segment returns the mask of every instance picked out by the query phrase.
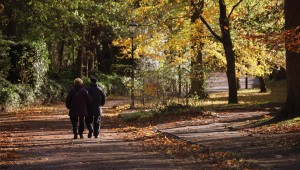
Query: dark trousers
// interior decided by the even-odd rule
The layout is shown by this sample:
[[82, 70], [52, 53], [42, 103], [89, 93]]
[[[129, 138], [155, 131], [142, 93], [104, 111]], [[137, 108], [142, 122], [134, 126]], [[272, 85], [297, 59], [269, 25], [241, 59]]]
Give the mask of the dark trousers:
[[101, 121], [101, 117], [100, 115], [98, 116], [90, 116], [86, 118], [87, 122], [86, 120], [87, 128], [91, 131], [93, 131], [93, 135], [96, 136], [98, 136], [100, 132]]
[[[73, 134], [75, 135], [79, 134], [83, 134], [84, 130], [84, 120], [87, 125], [89, 123], [87, 122], [88, 120], [83, 117], [70, 117], [70, 119], [72, 124], [73, 130]], [[79, 125], [78, 127], [78, 123], [79, 121]]]

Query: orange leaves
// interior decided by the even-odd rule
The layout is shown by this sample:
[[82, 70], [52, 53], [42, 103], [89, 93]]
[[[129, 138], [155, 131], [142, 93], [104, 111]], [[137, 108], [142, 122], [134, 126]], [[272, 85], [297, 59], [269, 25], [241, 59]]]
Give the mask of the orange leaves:
[[201, 145], [187, 143], [186, 141], [179, 139], [174, 138], [170, 136], [165, 135], [161, 133], [157, 133], [153, 131], [151, 126], [144, 128], [127, 127], [120, 129], [118, 129], [118, 132], [126, 132], [126, 136], [124, 136], [124, 139], [130, 141], [139, 141], [142, 143], [143, 149], [162, 152], [162, 153], [171, 157], [178, 157], [182, 158], [183, 157], [192, 156], [196, 157], [199, 152], [204, 150], [199, 146]]
[[183, 26], [184, 22], [184, 19], [181, 17], [179, 17], [177, 21], [177, 22], [179, 26]]
[[59, 114], [68, 115], [68, 110], [67, 112], [65, 105], [63, 104], [59, 104], [61, 105], [57, 105], [54, 107], [50, 105], [51, 106], [43, 106], [27, 107], [17, 111], [15, 112], [20, 116], [31, 116], [48, 115], [53, 115], [53, 114], [57, 115]]
[[228, 152], [211, 152], [205, 147], [203, 147], [195, 143], [191, 143], [181, 139], [179, 139], [167, 134], [156, 133], [151, 135], [151, 137], [140, 141], [142, 144], [144, 150], [148, 150], [158, 152], [172, 158], [185, 158], [192, 159], [196, 162], [203, 162], [203, 160], [211, 162], [212, 167], [216, 167], [219, 169], [224, 169], [232, 167], [238, 167], [242, 169], [251, 166], [246, 161], [242, 159], [238, 159], [235, 155]]
[[248, 34], [244, 35], [244, 37], [250, 40], [255, 40], [263, 42], [276, 48], [277, 50], [281, 48], [281, 49], [285, 48], [291, 51], [295, 52], [300, 53], [300, 47], [299, 49], [300, 41], [300, 35], [299, 30], [300, 32], [300, 26], [296, 27], [296, 28], [280, 32], [281, 33], [276, 33], [256, 34]]
[[0, 156], [0, 160], [5, 161], [12, 161], [20, 157], [16, 152], [15, 150], [10, 150], [12, 151], [2, 151], [1, 155]]
[[[16, 147], [14, 141], [11, 140], [11, 136], [12, 137], [10, 133], [5, 131], [0, 133], [1, 138], [0, 139], [0, 162], [9, 161], [13, 161], [18, 158], [21, 157], [17, 154]], [[0, 164], [1, 166], [1, 162]]]
[[151, 127], [142, 128], [130, 127], [131, 126], [123, 128], [116, 130], [119, 132], [125, 132], [126, 134], [126, 136], [124, 136], [124, 140], [127, 141], [135, 141], [146, 140], [153, 137], [155, 134], [155, 132], [153, 131], [151, 131]]
[[195, 144], [190, 144], [185, 141], [178, 139], [159, 133], [157, 133], [150, 139], [145, 141], [144, 143], [144, 147], [147, 149], [149, 149], [155, 151], [159, 151], [171, 157], [178, 157], [180, 158], [187, 157], [191, 156], [196, 157], [198, 152], [202, 151], [202, 149], [199, 145]]
[[264, 118], [270, 119], [272, 117], [268, 114], [267, 114], [263, 116], [265, 117]]
[[287, 49], [294, 52], [300, 53], [300, 47], [299, 49], [300, 41], [300, 26], [299, 26], [295, 28], [290, 30], [285, 31], [284, 36], [285, 34], [285, 41], [286, 39], [285, 43], [286, 43], [285, 45], [286, 49]]
[[[291, 133], [300, 132], [300, 127], [299, 123], [296, 123], [300, 121], [298, 121], [290, 123], [289, 121], [287, 122], [286, 122], [278, 124], [274, 124], [266, 126], [258, 127], [260, 128], [255, 128], [247, 130], [248, 131], [255, 134], [282, 134]], [[268, 118], [271, 116], [264, 116]]]
[[257, 34], [250, 34], [248, 33], [244, 35], [241, 35], [245, 38], [249, 40], [255, 40], [269, 45], [277, 50], [283, 49], [284, 47], [285, 38], [283, 33], [279, 33], [275, 32], [276, 33]]
[[223, 29], [224, 27], [224, 30], [227, 30], [228, 32], [229, 28], [229, 27], [224, 25]]

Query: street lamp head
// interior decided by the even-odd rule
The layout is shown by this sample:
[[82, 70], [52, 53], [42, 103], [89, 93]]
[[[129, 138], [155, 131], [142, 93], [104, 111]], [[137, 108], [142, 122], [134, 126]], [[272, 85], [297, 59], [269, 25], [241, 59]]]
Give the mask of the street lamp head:
[[129, 30], [129, 31], [132, 35], [136, 33], [136, 30], [138, 26], [138, 24], [137, 24], [132, 20], [129, 24], [128, 26]]

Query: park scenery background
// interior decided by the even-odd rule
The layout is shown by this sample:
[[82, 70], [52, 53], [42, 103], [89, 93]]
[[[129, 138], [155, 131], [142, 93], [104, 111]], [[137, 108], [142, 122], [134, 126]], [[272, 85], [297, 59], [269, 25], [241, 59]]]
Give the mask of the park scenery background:
[[[300, 145], [299, 126], [300, 102], [300, 52], [299, 48], [300, 10], [300, 1], [288, 0], [218, 0], [214, 1], [198, 0], [83, 0], [1, 0], [0, 5], [0, 149], [0, 169], [96, 169], [207, 169], [297, 169], [300, 165], [299, 151]], [[75, 78], [82, 77], [85, 87], [89, 85], [90, 76], [96, 77], [100, 86], [104, 88], [108, 101], [103, 108], [101, 135], [99, 139], [72, 140], [71, 127], [68, 117], [68, 111], [64, 105], [66, 96]]]

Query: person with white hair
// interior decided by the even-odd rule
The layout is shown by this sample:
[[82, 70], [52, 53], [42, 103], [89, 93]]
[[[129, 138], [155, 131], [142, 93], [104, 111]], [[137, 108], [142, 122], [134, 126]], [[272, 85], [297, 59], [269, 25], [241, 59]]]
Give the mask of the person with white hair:
[[[77, 139], [79, 133], [80, 138], [83, 138], [84, 126], [85, 119], [88, 115], [88, 105], [92, 103], [92, 100], [87, 90], [84, 88], [82, 79], [78, 78], [77, 77], [74, 81], [74, 86], [69, 92], [66, 99], [66, 106], [69, 110], [69, 115], [72, 125], [73, 129], [74, 139]], [[78, 127], [78, 123], [79, 121], [79, 125]]]

